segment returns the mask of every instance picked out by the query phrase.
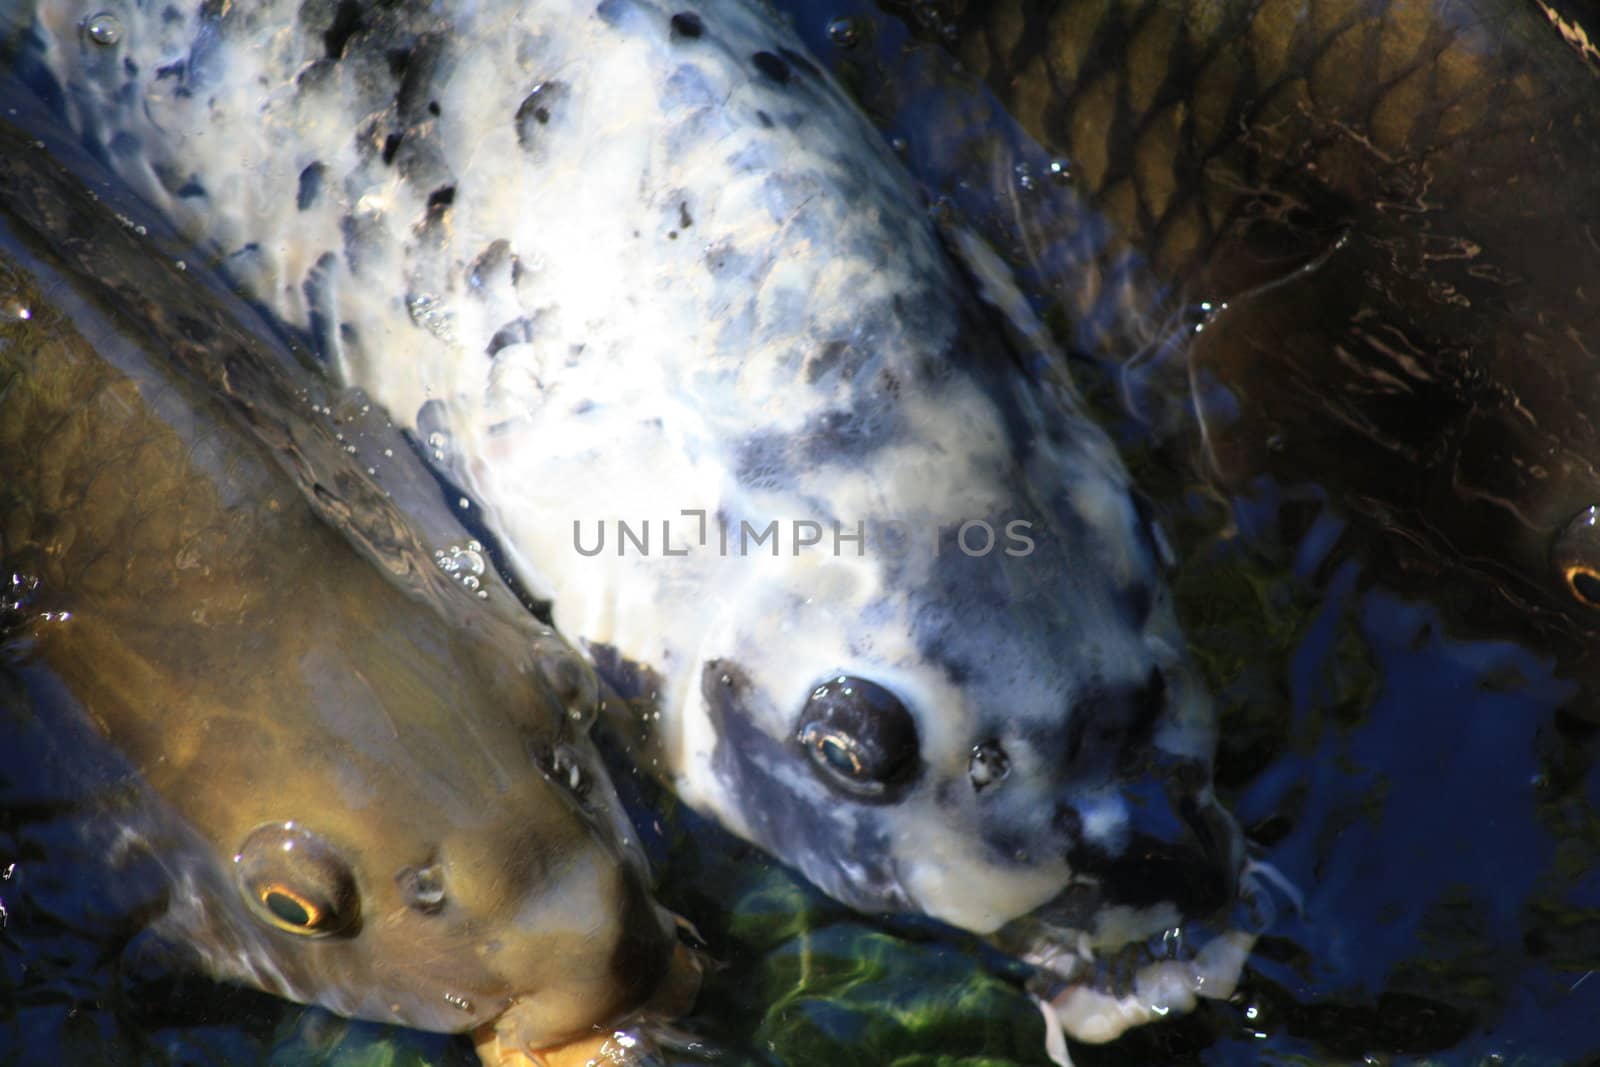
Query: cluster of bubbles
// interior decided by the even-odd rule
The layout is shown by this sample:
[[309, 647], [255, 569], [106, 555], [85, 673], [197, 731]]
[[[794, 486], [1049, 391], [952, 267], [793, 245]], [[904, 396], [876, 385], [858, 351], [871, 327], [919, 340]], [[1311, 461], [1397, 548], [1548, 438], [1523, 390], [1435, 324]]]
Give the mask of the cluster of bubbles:
[[[1019, 187], [1024, 191], [1033, 191], [1038, 182], [1032, 165], [1027, 159], [1017, 163], [1013, 169]], [[1061, 184], [1065, 184], [1071, 181], [1071, 168], [1066, 160], [1057, 158], [1049, 161], [1045, 167], [1046, 175], [1049, 180]]]
[[26, 612], [33, 595], [38, 587], [38, 580], [32, 576], [13, 572], [0, 586], [0, 632], [17, 622]]
[[452, 343], [456, 340], [455, 319], [442, 299], [432, 294], [421, 293], [409, 295], [406, 300], [407, 313], [413, 322], [441, 340]]
[[452, 545], [445, 549], [436, 550], [434, 554], [435, 562], [439, 569], [456, 580], [466, 589], [474, 593], [481, 599], [487, 599], [487, 591], [482, 588], [482, 577], [488, 568], [482, 544], [473, 539], [464, 545]]

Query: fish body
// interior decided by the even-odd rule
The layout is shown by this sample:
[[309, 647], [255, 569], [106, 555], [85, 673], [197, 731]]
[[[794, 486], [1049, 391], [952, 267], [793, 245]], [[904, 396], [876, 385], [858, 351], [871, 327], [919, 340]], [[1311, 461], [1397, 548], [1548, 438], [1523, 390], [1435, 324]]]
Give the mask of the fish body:
[[[242, 286], [405, 424], [476, 503], [522, 581], [633, 699], [612, 708], [640, 756], [691, 803], [799, 869], [826, 892], [864, 911], [920, 912], [996, 939], [1068, 984], [1085, 985], [1093, 950], [1119, 950], [1235, 900], [1244, 858], [1237, 828], [1211, 795], [1212, 704], [1188, 659], [1160, 573], [1159, 551], [1117, 453], [1038, 341], [1002, 273], [957, 234], [967, 269], [956, 266], [893, 154], [782, 24], [756, 2], [435, 4], [294, 3], [122, 9], [113, 43], [90, 34], [86, 6], [39, 4], [21, 49], [80, 136], [141, 194], [210, 250]], [[1101, 1038], [1192, 997], [1200, 973], [1224, 996], [1241, 961], [1231, 941], [1225, 958], [1148, 962], [1160, 991], [1117, 989], [1137, 1011], [1093, 999], [1058, 1011], [1070, 1032]]]
[[[1452, 601], [1453, 614], [1517, 633], [1560, 655], [1564, 668], [1592, 682], [1597, 551], [1590, 509], [1600, 497], [1600, 439], [1595, 430], [1600, 252], [1600, 79], [1592, 12], [1564, 3], [1429, 0], [1107, 5], [1084, 0], [944, 4], [938, 36], [1070, 174], [1072, 186], [1107, 220], [1108, 260], [1131, 248], [1155, 288], [1224, 308], [1184, 350], [1196, 381], [1214, 380], [1230, 395], [1220, 404], [1198, 394], [1209, 462], [1229, 486], [1269, 473], [1285, 484], [1317, 481], [1357, 520], [1387, 578]], [[1044, 288], [1069, 306], [1084, 288], [1079, 269], [1044, 280]], [[1057, 235], [1013, 229], [1029, 247], [1049, 246]], [[976, 126], [949, 135], [969, 146], [987, 135]]]
[[497, 1022], [533, 1046], [560, 1041], [625, 1014], [649, 997], [674, 951], [673, 921], [650, 900], [645, 865], [584, 731], [594, 712], [594, 681], [580, 657], [548, 630], [451, 585], [331, 428], [312, 419], [294, 382], [193, 276], [152, 249], [28, 137], [0, 127], [0, 567], [9, 578], [1, 619], [5, 667], [40, 690], [70, 694], [63, 736], [90, 736], [117, 753], [123, 789], [146, 799], [128, 807], [119, 847], [158, 856], [171, 883], [152, 926], [215, 974], [347, 1015], [449, 1033]]

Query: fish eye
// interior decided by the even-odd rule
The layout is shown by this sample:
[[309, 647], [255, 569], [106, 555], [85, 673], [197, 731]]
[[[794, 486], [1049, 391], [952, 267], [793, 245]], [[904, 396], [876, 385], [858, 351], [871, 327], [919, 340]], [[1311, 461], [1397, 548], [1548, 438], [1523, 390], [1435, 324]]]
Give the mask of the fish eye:
[[801, 711], [796, 738], [824, 780], [858, 797], [882, 798], [890, 787], [905, 782], [916, 769], [918, 752], [917, 731], [911, 714], [895, 695], [876, 683], [841, 674], [816, 686]]
[[358, 896], [353, 873], [334, 848], [319, 836], [290, 822], [264, 824], [250, 833], [234, 858], [236, 872], [244, 894], [259, 918], [275, 928], [306, 937], [322, 937], [350, 930], [359, 914]]
[[1591, 506], [1569, 521], [1557, 536], [1552, 547], [1552, 562], [1565, 587], [1578, 603], [1587, 608], [1600, 608], [1600, 506]]

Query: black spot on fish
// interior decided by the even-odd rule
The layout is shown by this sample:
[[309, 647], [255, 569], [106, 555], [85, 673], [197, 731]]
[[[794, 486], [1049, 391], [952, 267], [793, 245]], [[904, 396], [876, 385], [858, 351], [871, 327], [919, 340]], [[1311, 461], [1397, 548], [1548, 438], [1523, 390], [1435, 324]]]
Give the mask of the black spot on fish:
[[863, 358], [848, 341], [833, 340], [824, 343], [815, 354], [805, 360], [803, 375], [807, 384], [813, 384], [822, 376], [835, 369], [839, 369], [844, 380], [850, 381]]
[[706, 249], [704, 258], [708, 271], [715, 277], [720, 277], [743, 270], [748, 261], [748, 257], [737, 251], [728, 241], [721, 241]]
[[376, 250], [383, 249], [387, 242], [386, 223], [374, 214], [364, 214], [360, 216], [346, 215], [340, 218], [340, 229], [344, 244], [344, 255], [352, 275], [360, 277], [364, 271], [368, 257]]
[[346, 46], [351, 37], [363, 28], [360, 6], [355, 0], [340, 0], [335, 11], [331, 25], [323, 35], [325, 53], [328, 58], [337, 60], [343, 57]]
[[602, 0], [595, 9], [596, 16], [609, 25], [615, 25], [619, 23], [626, 12], [629, 5], [627, 0]]
[[760, 432], [751, 435], [739, 444], [735, 455], [734, 473], [739, 485], [752, 489], [769, 489], [781, 487], [790, 480], [791, 468], [788, 458], [789, 440], [782, 434]]
[[108, 147], [111, 153], [116, 156], [134, 156], [139, 153], [140, 141], [136, 136], [126, 131], [120, 131], [111, 138]]
[[491, 338], [486, 347], [486, 354], [492, 357], [503, 349], [512, 345], [530, 342], [535, 335], [534, 320], [528, 317], [520, 317], [503, 325]]
[[455, 186], [448, 185], [437, 188], [430, 193], [427, 200], [427, 209], [430, 214], [441, 213], [453, 204], [456, 192]]
[[524, 150], [534, 146], [538, 127], [547, 125], [551, 119], [553, 109], [565, 103], [569, 92], [568, 84], [558, 81], [544, 81], [533, 87], [519, 106], [514, 118], [519, 144]]
[[392, 164], [402, 142], [402, 133], [390, 133], [385, 139], [381, 154], [382, 161], [387, 165]]
[[679, 225], [681, 229], [687, 229], [692, 226], [693, 220], [690, 215], [685, 201], [680, 201], [679, 206]]
[[309, 329], [314, 349], [325, 365], [336, 365], [338, 352], [335, 332], [336, 314], [332, 289], [333, 275], [337, 265], [337, 257], [331, 252], [322, 254], [307, 274], [301, 288], [308, 308]]
[[326, 175], [326, 166], [321, 162], [314, 162], [301, 171], [299, 178], [296, 204], [299, 211], [306, 211], [315, 204], [321, 193]]
[[491, 242], [476, 258], [469, 269], [468, 280], [472, 288], [479, 289], [491, 283], [496, 276], [514, 272], [515, 266], [515, 259], [510, 250], [510, 243], [502, 238]]
[[203, 197], [207, 195], [205, 187], [196, 178], [191, 176], [177, 189], [175, 195], [184, 199]]
[[703, 22], [699, 15], [692, 12], [680, 12], [672, 16], [670, 22], [672, 36], [676, 38], [697, 39], [701, 37], [704, 31]]
[[125, 74], [130, 78], [136, 78], [139, 72], [140, 68], [131, 58], [125, 58], [123, 63]]
[[764, 128], [770, 129], [775, 127], [775, 122], [767, 112], [763, 110], [757, 110], [756, 115], [758, 120]]
[[804, 56], [790, 49], [780, 46], [777, 53], [793, 67], [798, 69], [808, 76], [815, 78], [820, 77], [820, 72], [816, 66]]
[[440, 106], [436, 100], [430, 100], [427, 106], [427, 109], [430, 115], [437, 117], [441, 114], [441, 110]]
[[248, 261], [258, 260], [260, 255], [260, 245], [255, 242], [249, 242], [225, 257], [225, 262], [230, 265], [228, 269], [233, 269], [233, 264], [242, 264]]
[[396, 49], [386, 52], [385, 57], [391, 75], [397, 80], [402, 80], [410, 67], [413, 53], [411, 49]]
[[[396, 97], [396, 110], [402, 124], [409, 128], [427, 121], [430, 107], [437, 107], [430, 94], [434, 87], [446, 80], [453, 61], [447, 50], [449, 38], [439, 33], [428, 33], [420, 36], [412, 48], [403, 53], [390, 53], [391, 68], [401, 84]], [[404, 61], [396, 63], [399, 55], [404, 55]]]
[[791, 72], [787, 63], [776, 54], [764, 50], [753, 54], [751, 58], [758, 71], [768, 79], [779, 84], [788, 84], [791, 78]]
[[823, 412], [807, 421], [804, 428], [805, 458], [811, 464], [862, 459], [889, 443], [893, 437], [893, 418], [888, 409], [874, 404], [861, 406], [854, 410], [835, 410]]
[[182, 59], [157, 68], [155, 72], [155, 80], [159, 81], [170, 78], [182, 80], [185, 70], [185, 63]]

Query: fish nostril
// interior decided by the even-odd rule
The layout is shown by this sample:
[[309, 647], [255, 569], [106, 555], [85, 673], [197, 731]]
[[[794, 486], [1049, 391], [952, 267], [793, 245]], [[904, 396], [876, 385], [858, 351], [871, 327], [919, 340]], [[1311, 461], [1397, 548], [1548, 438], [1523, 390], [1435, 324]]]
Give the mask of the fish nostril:
[[1083, 771], [1120, 769], [1150, 750], [1154, 732], [1168, 701], [1166, 676], [1159, 668], [1153, 667], [1136, 683], [1094, 683], [1084, 689], [1073, 702], [1068, 712], [1064, 744], [1064, 757], [1068, 764]]
[[1069, 842], [1068, 850], [1075, 849], [1083, 840], [1084, 824], [1083, 817], [1075, 806], [1061, 802], [1057, 806], [1052, 818], [1052, 826], [1056, 833]]
[[435, 861], [421, 866], [407, 866], [398, 872], [395, 879], [401, 896], [407, 906], [420, 913], [430, 915], [437, 914], [445, 905], [447, 899], [443, 867]]
[[1010, 758], [999, 742], [994, 740], [989, 740], [974, 746], [969, 758], [969, 779], [975, 792], [980, 792], [989, 786], [999, 782], [1009, 775], [1011, 767]]

